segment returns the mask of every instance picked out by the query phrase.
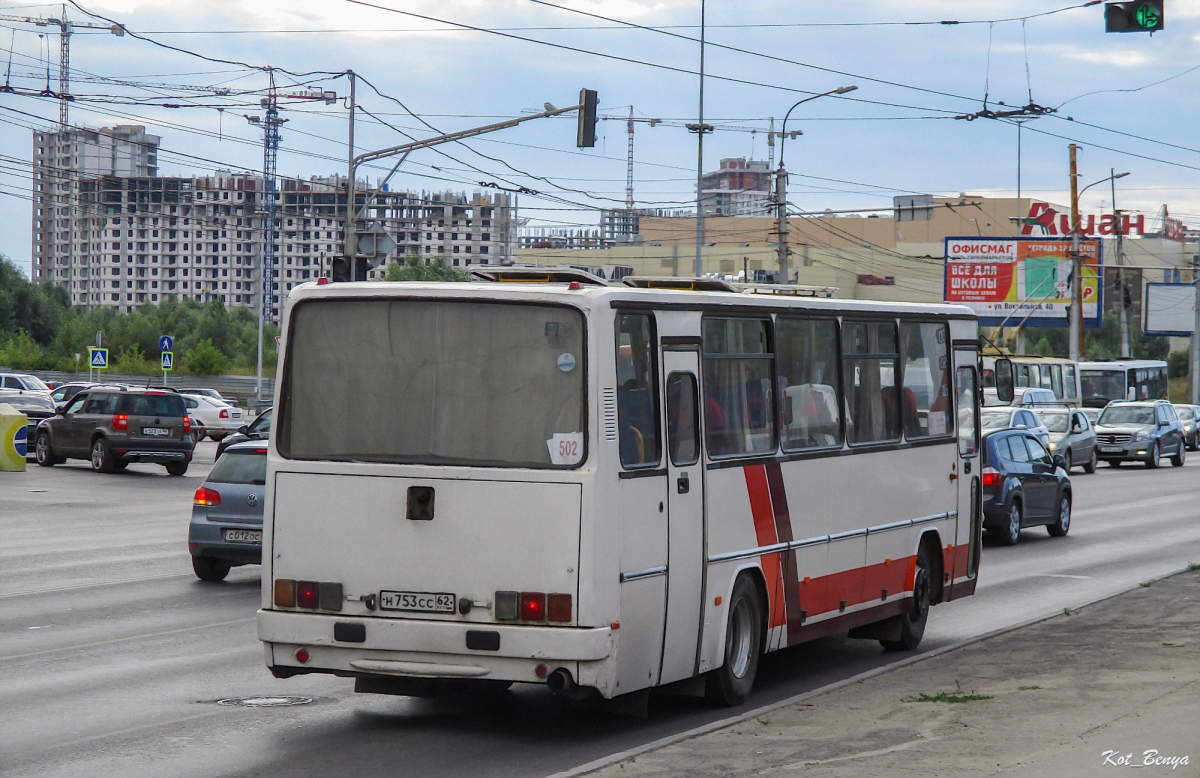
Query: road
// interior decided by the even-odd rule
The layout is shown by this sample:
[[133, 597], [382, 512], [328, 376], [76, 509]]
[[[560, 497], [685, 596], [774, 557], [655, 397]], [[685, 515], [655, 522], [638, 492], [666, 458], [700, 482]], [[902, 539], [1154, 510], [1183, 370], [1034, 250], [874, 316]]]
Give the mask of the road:
[[[730, 715], [693, 700], [656, 698], [646, 721], [567, 705], [539, 688], [517, 688], [497, 698], [437, 702], [354, 694], [350, 680], [312, 676], [275, 681], [264, 667], [253, 618], [259, 602], [258, 567], [236, 568], [223, 584], [201, 584], [192, 575], [185, 545], [190, 498], [210, 466], [215, 444], [203, 443], [184, 478], [169, 478], [160, 467], [133, 464], [124, 475], [98, 476], [81, 463], [0, 475], [0, 758], [5, 775], [244, 776], [359, 774], [543, 776]], [[1102, 468], [1093, 476], [1075, 472], [1076, 507], [1068, 538], [1050, 539], [1044, 530], [1027, 530], [1017, 547], [986, 546], [977, 596], [935, 608], [921, 650], [928, 650], [1130, 588], [1140, 582], [1200, 561], [1200, 455], [1182, 469]], [[758, 685], [746, 708], [761, 706], [897, 660], [872, 642], [831, 638], [765, 657]], [[264, 695], [293, 695], [312, 700], [306, 704], [262, 708], [217, 703], [221, 700]]]

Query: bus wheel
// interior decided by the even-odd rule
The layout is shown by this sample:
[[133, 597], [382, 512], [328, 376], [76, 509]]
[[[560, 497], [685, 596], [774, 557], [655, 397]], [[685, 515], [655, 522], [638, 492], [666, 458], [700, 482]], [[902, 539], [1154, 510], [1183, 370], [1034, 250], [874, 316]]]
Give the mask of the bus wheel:
[[888, 651], [904, 651], [916, 649], [921, 641], [926, 627], [931, 601], [932, 580], [929, 553], [926, 545], [922, 544], [917, 556], [913, 588], [912, 610], [900, 616], [900, 640], [880, 640], [882, 646]]
[[723, 666], [709, 673], [706, 683], [706, 695], [710, 702], [723, 707], [738, 705], [746, 700], [753, 686], [762, 649], [763, 621], [763, 609], [757, 589], [748, 576], [740, 576], [736, 582], [729, 603]]

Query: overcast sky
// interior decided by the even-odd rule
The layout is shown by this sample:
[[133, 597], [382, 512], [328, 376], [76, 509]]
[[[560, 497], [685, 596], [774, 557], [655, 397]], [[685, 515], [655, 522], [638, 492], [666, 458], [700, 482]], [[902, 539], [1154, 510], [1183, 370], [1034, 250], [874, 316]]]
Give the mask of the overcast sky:
[[[392, 100], [359, 83], [360, 120], [355, 133], [359, 149], [376, 148], [449, 131], [576, 101], [581, 86], [599, 90], [602, 117], [595, 149], [577, 151], [572, 117], [535, 121], [457, 146], [419, 152], [406, 161], [392, 188], [481, 191], [480, 182], [539, 192], [520, 196], [521, 214], [541, 225], [595, 228], [598, 208], [624, 204], [628, 113], [665, 122], [635, 125], [635, 196], [639, 207], [686, 208], [694, 197], [697, 140], [683, 125], [697, 117], [700, 4], [693, 0], [558, 2], [559, 8], [531, 0], [376, 0], [369, 5], [340, 0], [89, 0], [80, 6], [164, 44], [236, 64], [207, 60], [128, 36], [78, 28], [71, 41], [72, 123], [83, 125], [143, 124], [162, 137], [161, 176], [262, 168], [261, 134], [242, 115], [256, 112], [261, 94], [235, 94], [267, 87], [267, 75], [246, 65], [298, 72], [355, 70]], [[1078, 141], [1082, 184], [1128, 170], [1117, 189], [1118, 206], [1154, 217], [1162, 205], [1194, 227], [1200, 225], [1200, 0], [1167, 0], [1165, 31], [1154, 34], [1104, 34], [1103, 5], [1072, 9], [1069, 0], [816, 3], [707, 0], [704, 116], [717, 130], [705, 139], [705, 170], [727, 157], [767, 158], [765, 129], [802, 97], [848, 84], [859, 88], [844, 97], [825, 97], [794, 109], [788, 128], [805, 134], [786, 143], [791, 202], [805, 210], [889, 207], [896, 193], [1014, 195], [1017, 183], [1017, 127], [1005, 121], [953, 119], [988, 107], [997, 110], [1033, 103], [1058, 110], [1028, 123], [1023, 133], [1022, 194], [1066, 202], [1068, 143]], [[0, 92], [0, 250], [27, 270], [30, 256], [30, 126], [52, 127], [58, 103], [48, 98]], [[339, 93], [336, 106], [286, 100], [279, 174], [298, 177], [346, 172], [346, 78], [278, 74], [282, 94], [298, 82]], [[0, 21], [0, 50], [13, 49], [10, 84], [22, 92], [44, 89], [48, 51], [51, 89], [57, 89], [58, 30]], [[61, 6], [0, 1], [0, 14], [58, 16]], [[1110, 187], [1102, 184], [1085, 193], [1085, 212], [1111, 208]], [[68, 4], [70, 20], [104, 23]], [[227, 87], [235, 93], [222, 97], [200, 87]], [[958, 20], [958, 25], [910, 23]]]

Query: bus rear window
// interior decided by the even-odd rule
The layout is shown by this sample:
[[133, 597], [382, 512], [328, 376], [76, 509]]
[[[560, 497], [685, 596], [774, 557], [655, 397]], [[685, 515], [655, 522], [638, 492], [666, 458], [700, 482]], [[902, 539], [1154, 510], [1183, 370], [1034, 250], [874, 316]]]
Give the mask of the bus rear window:
[[557, 306], [398, 299], [394, 300], [323, 300], [300, 303], [294, 310], [289, 333], [289, 351], [277, 433], [280, 454], [294, 459], [539, 468], [578, 466], [585, 458], [584, 323], [579, 310]]

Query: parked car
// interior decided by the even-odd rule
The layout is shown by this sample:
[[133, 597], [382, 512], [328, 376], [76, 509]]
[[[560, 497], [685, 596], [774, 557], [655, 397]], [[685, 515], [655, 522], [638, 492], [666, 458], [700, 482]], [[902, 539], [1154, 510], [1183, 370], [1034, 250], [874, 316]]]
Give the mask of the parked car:
[[122, 470], [131, 462], [148, 462], [164, 465], [170, 475], [181, 476], [188, 470], [194, 448], [190, 422], [181, 396], [168, 391], [100, 386], [81, 392], [65, 406], [60, 406], [61, 413], [40, 423], [36, 433], [35, 454], [38, 465], [49, 467], [71, 458], [89, 459], [94, 470], [104, 473]]
[[250, 425], [239, 428], [237, 432], [219, 441], [217, 445], [216, 457], [220, 457], [223, 452], [236, 443], [248, 440], [263, 441], [268, 439], [271, 426], [272, 411], [269, 407], [255, 419]]
[[60, 384], [53, 389], [51, 396], [55, 406], [62, 405], [70, 401], [77, 394], [85, 389], [99, 385], [94, 382], [71, 382]]
[[225, 456], [219, 457], [202, 486], [195, 491], [188, 541], [194, 572], [203, 581], [222, 581], [234, 565], [261, 564], [263, 515], [265, 496], [266, 462], [267, 449], [261, 442], [247, 441], [228, 447]]
[[1082, 411], [1063, 407], [1057, 408], [1038, 408], [1036, 415], [1049, 431], [1050, 439], [1047, 447], [1051, 453], [1061, 455], [1066, 460], [1068, 473], [1072, 467], [1080, 464], [1088, 474], [1095, 472], [1098, 460], [1095, 430]]
[[1186, 454], [1183, 426], [1171, 404], [1165, 400], [1152, 401], [1123, 401], [1110, 403], [1103, 411], [1096, 426], [1099, 457], [1114, 467], [1128, 461], [1142, 461], [1150, 468], [1158, 467], [1160, 458], [1169, 455], [1174, 466], [1184, 466]]
[[[27, 416], [26, 439], [30, 443], [36, 439], [36, 430], [40, 421], [55, 416], [55, 407], [49, 388], [35, 376], [18, 373], [0, 373], [0, 403], [6, 403]], [[29, 446], [27, 450], [33, 452], [33, 447]]]
[[190, 422], [191, 430], [190, 434], [194, 445], [204, 439], [206, 432], [204, 425], [196, 417], [189, 413], [188, 415]]
[[1174, 408], [1183, 426], [1186, 448], [1192, 451], [1200, 450], [1200, 406], [1185, 404], [1175, 404]]
[[1049, 446], [1050, 436], [1048, 428], [1044, 425], [1033, 411], [1027, 409], [1001, 406], [999, 407], [985, 407], [981, 412], [981, 428], [984, 433], [1002, 429], [1018, 429], [1027, 430], [1033, 434], [1041, 441], [1043, 446]]
[[994, 535], [1005, 545], [1014, 545], [1019, 541], [1021, 529], [1032, 526], [1046, 526], [1049, 534], [1055, 537], [1065, 536], [1070, 528], [1072, 504], [1072, 488], [1063, 457], [1052, 455], [1035, 436], [1024, 430], [999, 430], [984, 436], [981, 478], [985, 530]]
[[194, 395], [181, 392], [182, 397], [188, 409], [189, 414], [201, 421], [205, 428], [205, 434], [210, 438], [217, 441], [243, 426], [243, 414], [242, 410], [229, 405], [220, 400], [215, 400], [205, 395]]
[[235, 398], [223, 396], [214, 389], [206, 388], [187, 388], [179, 390], [181, 394], [196, 395], [202, 395], [214, 400], [236, 407], [239, 405], [239, 401]]

